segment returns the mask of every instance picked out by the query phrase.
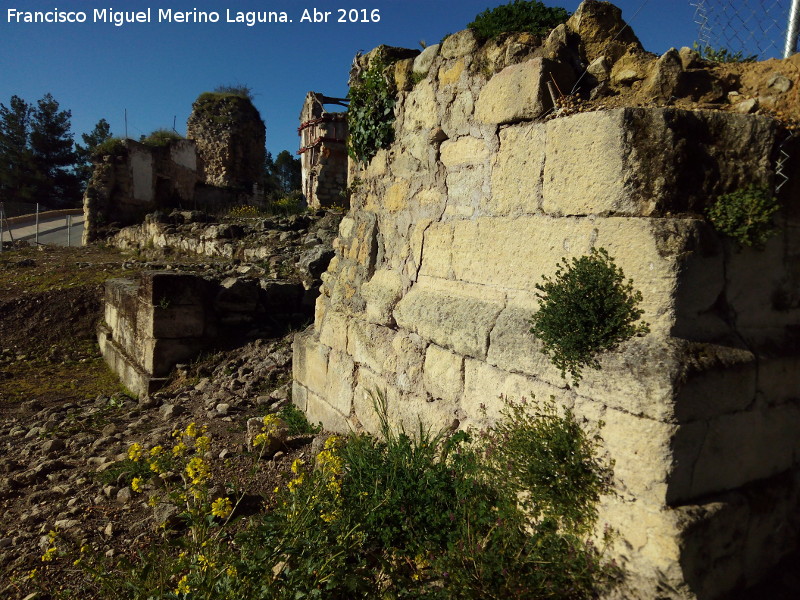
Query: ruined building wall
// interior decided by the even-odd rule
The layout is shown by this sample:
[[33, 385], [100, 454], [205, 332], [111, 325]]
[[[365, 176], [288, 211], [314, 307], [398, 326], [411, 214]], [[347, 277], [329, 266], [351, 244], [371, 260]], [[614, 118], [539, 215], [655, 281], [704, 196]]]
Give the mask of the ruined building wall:
[[347, 175], [348, 159], [346, 144], [347, 134], [347, 114], [343, 112], [327, 112], [324, 107], [327, 98], [321, 94], [308, 92], [301, 112], [299, 132], [301, 139], [301, 148], [302, 190], [308, 206], [315, 208], [346, 205], [347, 200], [344, 194], [347, 184]]
[[262, 185], [265, 155], [265, 126], [258, 111], [249, 99], [233, 94], [208, 92], [200, 95], [193, 105], [193, 110], [187, 122], [187, 138], [195, 141], [200, 159], [200, 178], [206, 185], [241, 190], [251, 193], [254, 187]]
[[[482, 405], [496, 418], [501, 394], [554, 399], [591, 423], [606, 422], [601, 432], [608, 455], [615, 460], [616, 496], [602, 499], [601, 519], [620, 532], [613, 550], [628, 574], [622, 598], [716, 598], [736, 586], [754, 581], [797, 543], [800, 488], [800, 244], [800, 189], [796, 177], [780, 191], [779, 233], [761, 251], [739, 248], [719, 236], [702, 216], [711, 200], [752, 183], [772, 186], [783, 133], [769, 117], [671, 108], [623, 108], [541, 119], [550, 107], [547, 80], [577, 76], [557, 52], [535, 56], [521, 44], [496, 50], [500, 68], [494, 73], [476, 60], [477, 41], [465, 30], [396, 67], [398, 73], [427, 75], [398, 95], [395, 142], [353, 173], [362, 180], [335, 243], [336, 255], [324, 276], [314, 325], [295, 338], [293, 399], [315, 421], [335, 430], [379, 430], [369, 393], [385, 390], [390, 420], [414, 428], [418, 418], [437, 429], [458, 419], [463, 427], [483, 424]], [[530, 332], [530, 318], [538, 309], [535, 285], [554, 273], [562, 258], [578, 257], [603, 246], [641, 292], [650, 333], [600, 357], [601, 370], [586, 370], [579, 388], [569, 387]], [[785, 173], [800, 173], [800, 147], [791, 149]], [[558, 49], [558, 39], [577, 26], [575, 18], [543, 44]], [[643, 83], [659, 88], [659, 70]]]
[[145, 214], [161, 207], [186, 205], [192, 202], [197, 181], [197, 165], [195, 143], [189, 140], [175, 141], [164, 147], [152, 147], [130, 140], [124, 140], [114, 152], [96, 159], [92, 176], [84, 196], [84, 213], [86, 218], [82, 243], [87, 243], [98, 239], [110, 224], [122, 226], [141, 222]]

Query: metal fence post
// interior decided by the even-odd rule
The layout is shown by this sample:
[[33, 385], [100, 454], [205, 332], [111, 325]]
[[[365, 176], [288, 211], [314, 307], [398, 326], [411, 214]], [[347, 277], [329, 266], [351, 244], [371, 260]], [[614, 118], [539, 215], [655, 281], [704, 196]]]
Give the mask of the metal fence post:
[[37, 203], [36, 206], [36, 210], [35, 231], [35, 242], [38, 246], [39, 242], [39, 203]]
[[3, 235], [4, 213], [4, 204], [0, 201], [0, 254], [3, 250]]
[[67, 247], [71, 247], [71, 223], [72, 219], [71, 215], [66, 216], [67, 222]]
[[800, 31], [800, 0], [793, 0], [789, 15], [787, 29], [786, 42], [784, 52], [784, 58], [788, 58], [793, 55], [796, 51], [798, 39], [798, 34]]

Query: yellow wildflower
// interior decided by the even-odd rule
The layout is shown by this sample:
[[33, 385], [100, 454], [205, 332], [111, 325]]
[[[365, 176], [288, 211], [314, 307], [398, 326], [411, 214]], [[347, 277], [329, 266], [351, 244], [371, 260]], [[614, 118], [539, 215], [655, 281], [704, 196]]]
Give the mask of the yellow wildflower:
[[148, 499], [148, 506], [153, 507], [155, 507], [159, 502], [159, 496], [156, 494], [152, 494]]
[[138, 443], [134, 443], [129, 447], [128, 454], [128, 458], [132, 461], [137, 462], [141, 459], [143, 451], [142, 446]]
[[303, 474], [301, 474], [289, 482], [287, 488], [288, 486], [289, 491], [293, 493], [303, 482], [304, 478]]
[[179, 581], [177, 587], [175, 591], [176, 594], [187, 594], [191, 591], [188, 582], [188, 576], [184, 575]]
[[211, 515], [224, 519], [228, 517], [233, 510], [232, 503], [230, 499], [226, 497], [220, 497], [215, 500], [212, 504], [211, 509]]
[[151, 448], [149, 453], [151, 457], [155, 457], [159, 456], [163, 453], [164, 449], [161, 445], [157, 445], [152, 448]]
[[27, 577], [29, 579], [34, 579], [37, 573], [37, 569], [35, 568], [29, 572], [29, 573]]
[[321, 513], [321, 519], [327, 523], [331, 523], [339, 518], [339, 511], [333, 511], [331, 512], [325, 512]]
[[237, 570], [235, 566], [228, 566], [225, 571], [227, 576], [233, 578], [237, 577]]
[[150, 462], [149, 466], [150, 470], [157, 474], [159, 474], [163, 471], [158, 463], [159, 462], [155, 460]]
[[215, 566], [215, 563], [211, 562], [204, 554], [198, 554], [198, 561], [200, 565], [202, 571], [205, 571]]
[[196, 438], [195, 443], [195, 448], [198, 453], [203, 453], [207, 452], [210, 448], [211, 439], [210, 436], [203, 435]]
[[143, 481], [141, 477], [134, 477], [132, 481], [131, 482], [131, 489], [135, 492], [141, 492], [142, 490], [142, 481]]
[[304, 461], [300, 459], [295, 459], [292, 464], [291, 467], [291, 471], [296, 474], [298, 474], [300, 470], [300, 468], [304, 463]]
[[178, 457], [184, 455], [187, 449], [186, 445], [182, 442], [180, 442], [174, 446], [172, 450], [173, 457]]
[[265, 444], [268, 438], [268, 435], [264, 433], [260, 433], [255, 436], [255, 437], [252, 442], [254, 447], [257, 447]]
[[50, 546], [41, 557], [42, 562], [51, 562], [53, 559], [58, 549], [54, 546]]
[[198, 456], [194, 456], [189, 462], [186, 468], [186, 473], [190, 479], [193, 485], [199, 485], [205, 483], [210, 477], [210, 470], [208, 464], [204, 462], [202, 458]]
[[188, 424], [184, 431], [184, 435], [193, 438], [197, 436], [198, 430], [197, 425], [193, 422], [189, 424]]
[[333, 435], [326, 440], [324, 444], [324, 450], [331, 450], [338, 447], [343, 439], [339, 436]]

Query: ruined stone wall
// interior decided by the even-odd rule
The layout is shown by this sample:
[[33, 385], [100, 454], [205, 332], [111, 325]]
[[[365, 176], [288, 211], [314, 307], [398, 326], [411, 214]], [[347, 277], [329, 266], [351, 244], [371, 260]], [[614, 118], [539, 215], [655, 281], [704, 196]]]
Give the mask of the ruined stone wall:
[[[397, 63], [396, 73], [427, 75], [415, 85], [399, 85], [394, 144], [351, 172], [362, 180], [335, 243], [336, 254], [324, 278], [313, 327], [295, 337], [293, 399], [315, 421], [335, 430], [379, 430], [369, 393], [385, 390], [390, 420], [414, 429], [418, 419], [436, 428], [459, 420], [461, 428], [484, 423], [482, 404], [493, 419], [501, 406], [499, 395], [551, 397], [591, 423], [605, 422], [601, 432], [608, 455], [615, 460], [616, 496], [602, 499], [601, 520], [620, 532], [613, 551], [627, 572], [621, 598], [713, 598], [758, 578], [797, 542], [800, 489], [800, 250], [800, 186], [795, 179], [780, 190], [779, 232], [762, 251], [740, 248], [718, 235], [701, 215], [714, 198], [752, 183], [774, 186], [777, 151], [786, 134], [769, 117], [669, 108], [621, 108], [541, 120], [552, 106], [545, 82], [554, 79], [567, 86], [579, 74], [559, 50], [558, 39], [580, 27], [575, 18], [542, 44], [557, 51], [532, 51], [526, 40], [493, 50], [497, 72], [487, 68], [486, 55], [468, 30], [453, 35], [414, 59]], [[600, 357], [601, 371], [587, 370], [579, 387], [569, 386], [529, 332], [530, 318], [538, 308], [535, 285], [554, 273], [562, 257], [578, 257], [604, 247], [641, 293], [650, 333]], [[800, 173], [800, 147], [788, 145], [792, 160], [785, 172]]]
[[83, 238], [83, 244], [99, 239], [110, 224], [121, 226], [141, 222], [145, 214], [161, 207], [173, 207], [192, 203], [197, 179], [197, 164], [195, 144], [189, 140], [175, 141], [164, 147], [152, 147], [130, 140], [125, 140], [113, 153], [97, 158], [84, 198], [85, 223]]
[[270, 279], [235, 276], [212, 278], [193, 273], [145, 272], [137, 279], [112, 279], [105, 283], [104, 321], [98, 325], [98, 343], [105, 360], [129, 390], [140, 396], [151, 394], [167, 382], [168, 376], [175, 365], [195, 358], [204, 350], [218, 346], [238, 334], [258, 329], [263, 336], [269, 331], [281, 331], [290, 325], [305, 321], [308, 317], [303, 303], [304, 289], [300, 283]]
[[187, 123], [187, 138], [196, 141], [200, 163], [200, 178], [205, 184], [218, 187], [240, 189], [252, 194], [254, 187], [262, 185], [265, 154], [265, 126], [258, 111], [248, 98], [233, 94], [208, 92], [200, 95], [193, 105], [193, 109]]
[[327, 98], [321, 94], [308, 92], [300, 117], [302, 188], [308, 206], [315, 208], [347, 205], [347, 199], [344, 193], [347, 186], [348, 157], [346, 148], [347, 130], [347, 114], [342, 112], [327, 112], [323, 106]]

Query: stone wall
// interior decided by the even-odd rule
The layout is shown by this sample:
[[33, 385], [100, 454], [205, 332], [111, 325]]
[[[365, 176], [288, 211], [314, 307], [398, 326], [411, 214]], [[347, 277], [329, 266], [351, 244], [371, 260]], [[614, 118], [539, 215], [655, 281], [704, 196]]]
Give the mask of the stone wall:
[[145, 214], [159, 207], [171, 207], [192, 204], [197, 180], [197, 165], [195, 145], [189, 140], [175, 141], [164, 147], [154, 147], [126, 139], [114, 152], [96, 159], [92, 176], [84, 196], [84, 213], [86, 217], [83, 238], [83, 244], [99, 239], [110, 224], [121, 226], [141, 222]]
[[313, 208], [348, 205], [346, 196], [348, 159], [346, 144], [347, 134], [347, 112], [326, 112], [324, 105], [330, 103], [341, 103], [340, 99], [328, 98], [319, 93], [308, 92], [300, 116], [301, 125], [298, 130], [301, 138], [301, 148], [302, 190], [308, 206]]
[[[324, 276], [314, 326], [295, 337], [293, 399], [314, 421], [334, 430], [379, 430], [368, 394], [385, 390], [391, 421], [414, 428], [418, 420], [438, 428], [459, 420], [461, 427], [479, 426], [499, 413], [499, 395], [552, 397], [591, 423], [605, 422], [601, 432], [615, 467], [616, 496], [602, 500], [601, 520], [620, 532], [612, 550], [628, 573], [620, 598], [714, 598], [755, 580], [796, 545], [800, 519], [800, 251], [800, 186], [795, 178], [780, 190], [779, 232], [762, 251], [740, 248], [717, 235], [702, 215], [714, 198], [752, 183], [774, 186], [778, 148], [786, 136], [772, 119], [761, 116], [669, 108], [623, 108], [542, 119], [552, 107], [547, 81], [571, 88], [580, 58], [560, 53], [558, 38], [588, 25], [574, 18], [539, 47], [525, 39], [492, 49], [495, 71], [469, 31], [460, 32], [395, 67], [398, 76], [426, 75], [414, 85], [399, 83], [395, 143], [350, 173], [362, 180], [335, 243], [336, 254]], [[569, 386], [529, 332], [529, 320], [538, 308], [535, 285], [554, 273], [562, 257], [577, 257], [603, 246], [641, 292], [650, 333], [600, 357], [601, 371], [587, 370], [579, 387]], [[787, 173], [800, 173], [800, 147], [784, 144], [792, 157]], [[578, 45], [584, 53], [598, 41], [588, 36]]]
[[195, 141], [200, 159], [200, 178], [206, 185], [235, 189], [254, 194], [254, 186], [262, 185], [265, 154], [265, 126], [258, 111], [249, 99], [235, 94], [207, 92], [200, 95], [194, 103], [192, 112], [187, 122], [187, 138]]
[[290, 326], [306, 319], [303, 303], [304, 291], [302, 284], [286, 281], [230, 276], [214, 280], [197, 274], [152, 271], [143, 273], [138, 280], [116, 279], [106, 282], [104, 320], [98, 327], [98, 341], [105, 360], [127, 388], [137, 395], [149, 395], [166, 383], [171, 370], [176, 364], [196, 358], [202, 351], [219, 346], [237, 335], [256, 330], [262, 335], [279, 332]]

